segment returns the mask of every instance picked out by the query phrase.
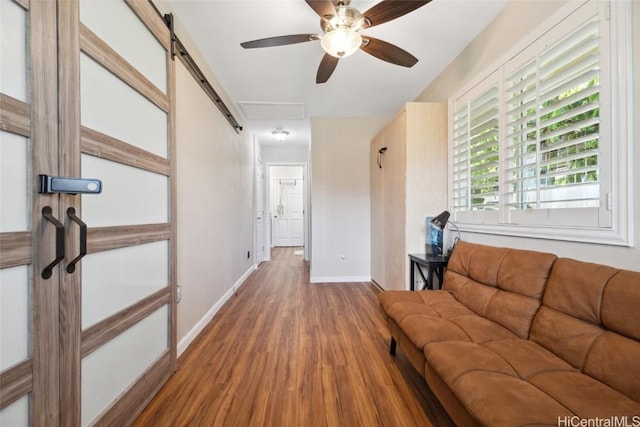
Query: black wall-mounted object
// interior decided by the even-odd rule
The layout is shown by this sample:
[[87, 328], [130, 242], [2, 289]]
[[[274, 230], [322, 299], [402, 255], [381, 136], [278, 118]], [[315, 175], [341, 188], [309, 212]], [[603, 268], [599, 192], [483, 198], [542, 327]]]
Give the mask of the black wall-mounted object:
[[378, 152], [377, 163], [380, 169], [381, 167], [382, 169], [382, 155], [387, 151], [387, 147], [383, 147], [378, 150]]
[[97, 179], [74, 178], [66, 177], [54, 177], [46, 175], [39, 175], [38, 192], [42, 194], [52, 194], [56, 193], [75, 194], [99, 194], [102, 190], [102, 182]]

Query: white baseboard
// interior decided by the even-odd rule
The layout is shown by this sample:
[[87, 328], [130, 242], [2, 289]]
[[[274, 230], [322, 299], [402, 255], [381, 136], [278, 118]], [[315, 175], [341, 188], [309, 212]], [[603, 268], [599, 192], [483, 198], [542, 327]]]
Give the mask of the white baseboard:
[[350, 283], [351, 282], [371, 282], [371, 276], [313, 276], [309, 278], [311, 283], [327, 283], [346, 282]]
[[[257, 265], [254, 265], [249, 268], [215, 304], [208, 311], [194, 326], [179, 342], [177, 348], [177, 356], [179, 357], [188, 347], [210, 321], [218, 311], [236, 291], [238, 289], [242, 286], [251, 273], [257, 269]], [[178, 304], [178, 310], [181, 308]]]

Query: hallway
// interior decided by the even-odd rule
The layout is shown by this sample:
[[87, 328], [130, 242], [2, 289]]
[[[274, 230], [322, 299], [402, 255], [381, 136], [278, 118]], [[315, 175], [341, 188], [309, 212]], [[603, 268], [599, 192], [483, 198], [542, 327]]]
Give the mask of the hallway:
[[388, 353], [389, 335], [378, 309], [375, 288], [368, 283], [330, 284], [309, 284], [308, 267], [300, 256], [294, 255], [295, 248], [274, 248], [271, 262], [263, 263], [231, 299], [227, 302], [179, 360], [177, 371], [137, 420], [136, 426], [407, 426], [450, 425], [448, 420], [419, 375], [414, 371], [400, 350], [394, 360]]

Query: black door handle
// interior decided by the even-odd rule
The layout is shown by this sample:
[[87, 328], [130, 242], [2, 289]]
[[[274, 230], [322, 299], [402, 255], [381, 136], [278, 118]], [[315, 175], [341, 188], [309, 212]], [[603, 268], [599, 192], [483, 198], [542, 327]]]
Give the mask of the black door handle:
[[42, 214], [45, 219], [54, 225], [56, 229], [56, 251], [55, 249], [56, 257], [52, 262], [43, 269], [42, 274], [42, 279], [49, 279], [52, 275], [53, 268], [64, 258], [65, 247], [64, 240], [64, 225], [57, 220], [53, 215], [52, 207], [48, 206], [42, 207]]
[[67, 209], [67, 216], [80, 227], [80, 254], [76, 257], [68, 264], [66, 269], [68, 273], [73, 273], [75, 270], [76, 264], [86, 255], [87, 251], [87, 225], [76, 215], [76, 211], [72, 206]]

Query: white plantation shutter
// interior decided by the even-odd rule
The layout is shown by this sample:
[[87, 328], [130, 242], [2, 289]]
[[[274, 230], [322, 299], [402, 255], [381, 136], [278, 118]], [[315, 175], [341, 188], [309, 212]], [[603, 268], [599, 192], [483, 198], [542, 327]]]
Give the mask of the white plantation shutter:
[[465, 216], [464, 212], [493, 211], [498, 210], [499, 196], [499, 91], [497, 81], [478, 88], [456, 102], [453, 114], [453, 143], [452, 156], [453, 164], [452, 195], [453, 211], [459, 216]]
[[450, 161], [450, 207], [454, 217], [463, 230], [479, 232], [627, 245], [632, 241], [630, 204], [628, 200], [631, 171], [628, 160], [633, 144], [631, 94], [631, 0], [607, 1], [589, 0], [582, 2], [568, 2], [561, 10], [505, 55], [488, 70], [449, 99]]
[[470, 198], [470, 206], [472, 210], [497, 209], [499, 193], [499, 128], [498, 124], [499, 118], [498, 109], [499, 103], [497, 86], [493, 86], [480, 96], [469, 103], [469, 119], [470, 127], [468, 139], [469, 150]]
[[452, 172], [453, 176], [452, 183], [452, 208], [454, 212], [465, 211], [469, 209], [470, 205], [469, 194], [469, 157], [468, 155], [469, 149], [468, 145], [469, 135], [468, 103], [461, 102], [453, 114], [453, 129]]
[[549, 209], [598, 207], [600, 203], [599, 182], [599, 153], [600, 63], [598, 21], [596, 17], [543, 51], [528, 63], [506, 76], [507, 117], [506, 186], [506, 204], [512, 209]]
[[507, 127], [507, 144], [505, 168], [507, 189], [505, 202], [512, 208], [523, 209], [531, 207], [537, 200], [538, 163], [537, 154], [538, 138], [537, 125], [537, 61], [533, 60], [514, 73], [509, 80], [507, 111], [508, 122]]

